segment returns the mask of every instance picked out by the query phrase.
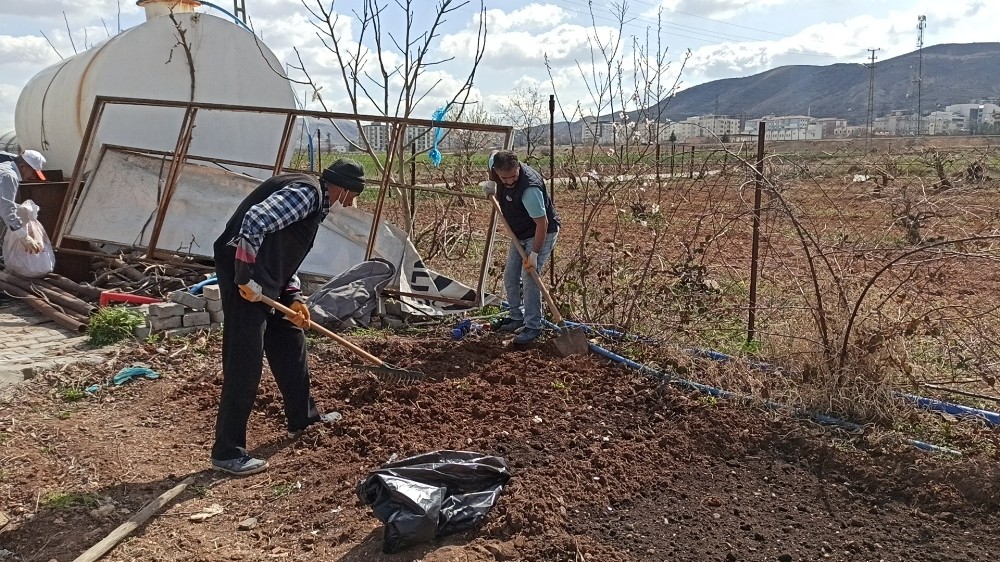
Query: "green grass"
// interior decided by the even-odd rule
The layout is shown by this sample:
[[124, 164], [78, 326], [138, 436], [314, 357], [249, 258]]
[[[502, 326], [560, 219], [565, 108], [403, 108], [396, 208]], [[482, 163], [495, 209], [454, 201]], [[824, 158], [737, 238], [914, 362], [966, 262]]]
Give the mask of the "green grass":
[[57, 390], [57, 394], [64, 402], [75, 402], [86, 398], [87, 394], [81, 389], [70, 387], [61, 387]]
[[89, 341], [92, 345], [99, 346], [109, 345], [132, 337], [133, 329], [143, 324], [145, 320], [141, 312], [126, 306], [113, 306], [99, 309], [91, 318], [88, 328]]
[[297, 482], [289, 482], [272, 486], [272, 494], [274, 498], [281, 498], [290, 495], [301, 488], [301, 484]]
[[91, 494], [76, 492], [51, 492], [42, 497], [39, 503], [40, 507], [56, 510], [64, 510], [76, 507], [82, 507], [93, 508], [98, 507], [100, 503], [98, 498], [95, 494]]

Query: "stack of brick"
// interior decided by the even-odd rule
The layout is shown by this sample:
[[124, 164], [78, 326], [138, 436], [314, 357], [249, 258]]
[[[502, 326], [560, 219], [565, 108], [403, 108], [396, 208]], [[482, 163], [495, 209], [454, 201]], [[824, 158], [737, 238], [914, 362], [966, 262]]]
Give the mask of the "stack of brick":
[[222, 309], [221, 297], [218, 286], [211, 285], [204, 287], [201, 296], [185, 291], [175, 291], [169, 295], [169, 302], [149, 304], [147, 311], [147, 322], [134, 330], [134, 335], [141, 340], [152, 334], [161, 333], [168, 336], [183, 335], [198, 330], [220, 328], [224, 317]]

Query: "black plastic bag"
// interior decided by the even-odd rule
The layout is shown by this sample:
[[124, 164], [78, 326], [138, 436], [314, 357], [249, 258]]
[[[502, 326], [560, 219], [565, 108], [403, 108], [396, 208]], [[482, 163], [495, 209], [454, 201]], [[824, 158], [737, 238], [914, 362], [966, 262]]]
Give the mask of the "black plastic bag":
[[370, 473], [357, 487], [357, 493], [362, 502], [371, 507], [374, 515], [384, 524], [383, 553], [393, 553], [434, 538], [474, 528], [481, 523], [495, 504], [510, 476], [506, 461], [502, 458], [469, 451], [443, 450], [415, 456], [389, 463]]

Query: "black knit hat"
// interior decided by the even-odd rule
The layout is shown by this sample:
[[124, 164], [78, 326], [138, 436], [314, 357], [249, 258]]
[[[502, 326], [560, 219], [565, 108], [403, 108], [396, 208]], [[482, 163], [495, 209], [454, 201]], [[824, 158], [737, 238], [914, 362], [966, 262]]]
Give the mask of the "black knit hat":
[[365, 178], [364, 175], [364, 170], [361, 164], [351, 159], [341, 158], [334, 162], [324, 170], [321, 176], [324, 182], [338, 186], [346, 190], [357, 193], [361, 193], [364, 189]]

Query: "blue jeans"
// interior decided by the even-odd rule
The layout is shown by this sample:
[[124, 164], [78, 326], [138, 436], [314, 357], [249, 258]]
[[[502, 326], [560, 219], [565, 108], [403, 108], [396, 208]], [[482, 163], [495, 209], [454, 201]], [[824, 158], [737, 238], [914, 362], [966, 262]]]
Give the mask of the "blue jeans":
[[[531, 329], [541, 329], [543, 316], [541, 291], [527, 270], [523, 268], [523, 261], [514, 244], [520, 244], [527, 254], [534, 249], [534, 239], [520, 240], [512, 240], [509, 246], [504, 273], [504, 286], [508, 302], [510, 306], [510, 318], [516, 321], [523, 321], [526, 328]], [[540, 277], [553, 250], [558, 234], [558, 232], [547, 234], [538, 257], [538, 272]]]

